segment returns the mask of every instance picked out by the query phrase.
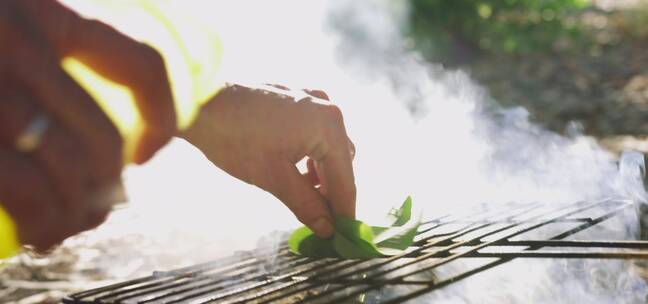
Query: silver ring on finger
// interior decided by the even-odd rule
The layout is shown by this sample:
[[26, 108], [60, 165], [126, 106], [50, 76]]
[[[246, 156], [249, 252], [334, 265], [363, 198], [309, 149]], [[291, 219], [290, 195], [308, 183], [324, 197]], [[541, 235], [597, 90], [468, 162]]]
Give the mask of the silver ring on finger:
[[37, 149], [40, 145], [42, 141], [44, 135], [48, 129], [50, 125], [50, 121], [48, 117], [41, 113], [32, 119], [22, 132], [17, 136], [14, 145], [16, 150], [20, 152], [27, 153], [31, 152]]

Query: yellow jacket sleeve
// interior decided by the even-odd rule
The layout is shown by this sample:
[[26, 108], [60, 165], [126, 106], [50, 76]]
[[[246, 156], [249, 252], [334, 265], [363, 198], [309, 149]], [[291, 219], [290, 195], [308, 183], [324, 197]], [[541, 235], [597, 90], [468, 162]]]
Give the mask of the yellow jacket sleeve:
[[[214, 31], [186, 12], [182, 6], [190, 5], [186, 0], [132, 0], [128, 1], [92, 0], [63, 1], [86, 17], [98, 19], [111, 25], [128, 35], [155, 48], [164, 58], [174, 98], [176, 112], [179, 129], [184, 129], [191, 125], [201, 106], [219, 91], [223, 83], [218, 74], [222, 53], [220, 41]], [[111, 81], [91, 69], [75, 58], [64, 58], [61, 63], [64, 69], [93, 97], [115, 124], [124, 139], [124, 158], [126, 163], [130, 163], [141, 129], [141, 117], [136, 108], [133, 96], [128, 87]], [[8, 213], [4, 211], [0, 202], [0, 259], [8, 257], [18, 252], [19, 242], [16, 233], [16, 227]]]
[[6, 258], [11, 256], [15, 254], [19, 251], [19, 242], [17, 238], [16, 228], [14, 223], [8, 213], [0, 206], [0, 259]]
[[[221, 44], [215, 32], [185, 11], [185, 7], [192, 4], [185, 0], [141, 0], [119, 1], [94, 0], [67, 1], [82, 14], [90, 18], [97, 18], [115, 27], [122, 32], [155, 48], [164, 58], [174, 98], [179, 129], [186, 129], [195, 117], [201, 105], [218, 92], [223, 82], [219, 79], [218, 70], [222, 54]], [[141, 119], [137, 110], [131, 93], [127, 88], [103, 78], [74, 58], [65, 58], [62, 63], [65, 70], [90, 93], [116, 124], [125, 140], [125, 161], [130, 161], [139, 134]]]

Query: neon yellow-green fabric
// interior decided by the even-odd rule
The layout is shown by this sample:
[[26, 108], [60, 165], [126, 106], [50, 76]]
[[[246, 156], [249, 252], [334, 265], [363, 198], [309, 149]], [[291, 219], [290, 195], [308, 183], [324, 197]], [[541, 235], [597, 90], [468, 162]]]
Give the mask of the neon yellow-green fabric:
[[[184, 129], [191, 125], [201, 106], [205, 103], [223, 87], [223, 83], [218, 74], [222, 53], [220, 41], [215, 32], [185, 11], [186, 1], [180, 0], [124, 0], [120, 1], [98, 0], [65, 0], [64, 2], [86, 17], [98, 19], [111, 25], [126, 34], [155, 48], [164, 58], [174, 98], [176, 112], [179, 129]], [[141, 117], [135, 105], [133, 95], [128, 87], [111, 81], [91, 69], [75, 58], [66, 58], [61, 61], [62, 66], [98, 103], [115, 124], [124, 139], [124, 154], [125, 164], [131, 163], [134, 150], [142, 129]], [[19, 244], [14, 223], [6, 212], [0, 208], [0, 259], [10, 256], [18, 252]]]
[[[104, 21], [126, 34], [155, 48], [164, 58], [174, 97], [178, 126], [181, 130], [187, 128], [196, 116], [199, 108], [221, 89], [224, 84], [217, 73], [223, 53], [218, 36], [206, 25], [186, 12], [187, 1], [177, 0], [130, 0], [116, 1], [94, 0], [67, 1], [84, 16]], [[134, 147], [141, 130], [141, 118], [135, 106], [133, 97], [128, 88], [103, 78], [74, 58], [67, 58], [61, 63], [65, 70], [90, 93], [115, 123], [125, 140], [125, 159], [128, 164], [134, 151]]]
[[15, 224], [7, 212], [0, 206], [0, 260], [14, 255], [19, 252], [20, 245], [17, 236]]

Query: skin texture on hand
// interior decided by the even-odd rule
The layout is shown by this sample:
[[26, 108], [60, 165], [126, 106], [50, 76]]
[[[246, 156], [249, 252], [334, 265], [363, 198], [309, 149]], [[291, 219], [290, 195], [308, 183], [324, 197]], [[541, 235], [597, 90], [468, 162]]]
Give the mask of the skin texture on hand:
[[[94, 227], [103, 221], [115, 201], [109, 194], [121, 186], [122, 154], [122, 140], [115, 127], [94, 101], [59, 65], [64, 57], [74, 57], [109, 79], [131, 88], [146, 126], [135, 156], [137, 163], [149, 160], [157, 150], [166, 144], [175, 132], [176, 123], [172, 97], [164, 64], [159, 54], [151, 48], [127, 37], [101, 22], [85, 19], [57, 2], [50, 0], [2, 0], [0, 4], [0, 122], [0, 202], [16, 223], [21, 242], [43, 250], [78, 232]], [[14, 144], [18, 136], [40, 115], [45, 115], [50, 122], [39, 146], [33, 152], [17, 151]]]
[[[333, 233], [333, 213], [350, 218], [355, 218], [355, 204], [356, 192], [352, 164], [354, 148], [347, 135], [340, 109], [328, 102], [326, 94], [320, 91], [291, 91], [281, 86], [252, 87], [239, 85], [233, 85], [224, 89], [210, 102], [203, 107], [194, 125], [180, 135], [198, 148], [217, 166], [233, 176], [270, 192], [284, 203], [300, 221], [310, 228], [320, 237], [330, 237]], [[308, 172], [302, 175], [294, 165], [308, 156]]]

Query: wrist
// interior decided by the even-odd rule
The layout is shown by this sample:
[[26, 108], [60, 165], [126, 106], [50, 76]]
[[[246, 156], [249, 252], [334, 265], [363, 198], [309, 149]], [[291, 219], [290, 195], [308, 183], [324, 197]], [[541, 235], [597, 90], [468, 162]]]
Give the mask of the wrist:
[[227, 82], [221, 89], [198, 108], [197, 113], [191, 123], [186, 127], [178, 130], [176, 136], [190, 142], [196, 141], [200, 141], [200, 138], [208, 136], [217, 130], [212, 129], [215, 127], [215, 113], [217, 105], [223, 103], [231, 94], [231, 92], [236, 90], [236, 85]]

